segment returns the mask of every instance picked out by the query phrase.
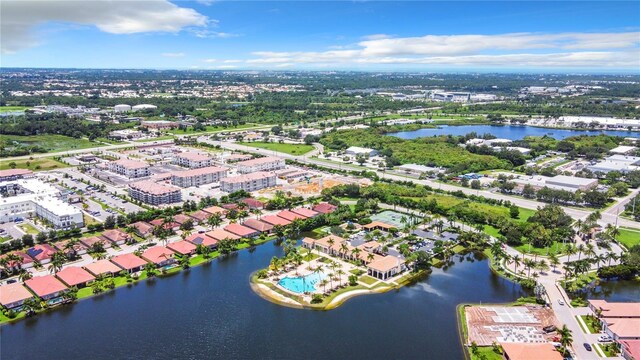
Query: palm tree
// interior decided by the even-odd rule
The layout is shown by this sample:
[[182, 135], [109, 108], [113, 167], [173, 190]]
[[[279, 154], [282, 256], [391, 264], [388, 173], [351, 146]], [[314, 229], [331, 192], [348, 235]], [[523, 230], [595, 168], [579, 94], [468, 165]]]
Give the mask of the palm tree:
[[619, 259], [618, 255], [613, 252], [609, 252], [606, 256], [606, 258], [608, 261], [608, 266], [611, 266], [611, 261], [617, 261]]
[[56, 274], [57, 272], [61, 270], [64, 264], [67, 259], [65, 255], [60, 250], [52, 255], [52, 258], [50, 262], [49, 270], [52, 274]]
[[579, 244], [577, 247], [578, 255], [578, 262], [580, 259], [581, 255], [584, 250], [585, 252], [585, 246], [583, 244]]
[[338, 275], [340, 283], [339, 281], [340, 286], [342, 286], [342, 277], [345, 273], [341, 268], [337, 270], [336, 273]]
[[347, 256], [346, 255], [348, 251], [348, 245], [347, 247], [346, 243], [342, 243], [340, 249], [341, 253], [342, 251], [342, 256], [343, 258]]
[[262, 210], [258, 208], [255, 208], [251, 210], [251, 214], [252, 212], [255, 216], [256, 214], [256, 219], [259, 219], [262, 213]]
[[369, 263], [372, 262], [375, 257], [373, 253], [368, 253], [367, 256], [367, 260]]
[[319, 282], [319, 285], [323, 286], [323, 293], [326, 293], [326, 286], [328, 283], [329, 282], [325, 279], [324, 279]]
[[351, 255], [354, 257], [356, 261], [358, 260], [358, 256], [361, 251], [359, 248], [355, 248], [351, 250]]
[[531, 277], [530, 276], [531, 269], [536, 266], [536, 262], [534, 260], [527, 258], [525, 258], [523, 262], [524, 265], [527, 270], [527, 278]]
[[555, 253], [551, 253], [549, 257], [549, 262], [553, 268], [553, 272], [557, 271], [556, 270], [556, 268], [560, 263], [560, 262], [556, 254]]
[[560, 335], [560, 342], [563, 347], [563, 355], [565, 355], [566, 356], [568, 351], [568, 347], [572, 345], [573, 341], [572, 334], [571, 330], [565, 324], [562, 328], [557, 330], [558, 335]]
[[32, 277], [31, 273], [23, 269], [20, 269], [19, 272], [18, 278], [21, 282], [25, 282], [27, 280], [32, 278]]
[[210, 227], [212, 229], [219, 226], [222, 222], [222, 218], [220, 214], [216, 213], [217, 214], [213, 214], [207, 219], [207, 223]]
[[567, 244], [565, 250], [565, 251], [567, 254], [567, 262], [570, 262], [570, 256], [577, 253], [576, 248], [571, 244]]
[[514, 264], [514, 272], [517, 273], [517, 269], [518, 267], [521, 263], [521, 257], [517, 254], [512, 257], [512, 260]]

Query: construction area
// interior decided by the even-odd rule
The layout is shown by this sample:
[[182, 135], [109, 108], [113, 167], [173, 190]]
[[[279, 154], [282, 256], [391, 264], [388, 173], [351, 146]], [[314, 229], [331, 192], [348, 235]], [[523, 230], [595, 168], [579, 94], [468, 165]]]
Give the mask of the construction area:
[[530, 305], [526, 306], [471, 306], [465, 307], [465, 315], [468, 332], [468, 344], [474, 342], [479, 346], [490, 346], [494, 343], [512, 342], [523, 343], [543, 343], [553, 340], [554, 333], [546, 333], [542, 328], [552, 325], [557, 326], [559, 325], [551, 309], [543, 306]]

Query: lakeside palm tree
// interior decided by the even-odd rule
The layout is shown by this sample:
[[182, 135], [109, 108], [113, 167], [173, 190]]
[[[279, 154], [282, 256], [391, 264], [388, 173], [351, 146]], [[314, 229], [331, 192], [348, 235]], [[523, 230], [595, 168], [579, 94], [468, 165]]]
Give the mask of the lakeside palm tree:
[[581, 257], [582, 251], [583, 253], [586, 249], [584, 245], [583, 244], [579, 244], [577, 247], [578, 255], [578, 260], [579, 262]]
[[343, 269], [342, 271], [342, 268], [341, 268], [337, 270], [336, 273], [338, 275], [339, 281], [339, 286], [342, 286], [342, 278], [345, 273]]
[[619, 258], [619, 256], [613, 252], [609, 252], [606, 256], [606, 258], [608, 261], [608, 266], [611, 266], [611, 261], [617, 261]]
[[519, 266], [521, 263], [521, 257], [517, 254], [512, 257], [512, 260], [514, 264], [514, 272], [517, 273], [517, 270]]
[[328, 283], [329, 282], [325, 279], [324, 279], [319, 282], [319, 285], [323, 286], [323, 293], [326, 293], [326, 286]]

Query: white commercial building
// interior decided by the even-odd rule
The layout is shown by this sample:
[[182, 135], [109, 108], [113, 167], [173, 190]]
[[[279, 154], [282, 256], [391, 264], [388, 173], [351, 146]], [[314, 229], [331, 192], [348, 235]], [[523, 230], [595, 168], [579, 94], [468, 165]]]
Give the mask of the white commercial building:
[[355, 156], [362, 155], [370, 157], [377, 155], [379, 152], [376, 150], [368, 148], [364, 148], [355, 146], [351, 146], [353, 147], [349, 147], [346, 151], [346, 154]]
[[610, 150], [609, 152], [613, 154], [618, 154], [625, 155], [632, 154], [638, 148], [634, 146], [619, 146], [615, 148]]
[[405, 164], [398, 167], [397, 168], [397, 169], [406, 173], [411, 174], [418, 176], [419, 176], [426, 173], [436, 173], [440, 172], [440, 169], [433, 167], [426, 166], [417, 164]]
[[141, 105], [136, 105], [131, 108], [131, 110], [135, 112], [136, 111], [149, 110], [153, 110], [157, 109], [157, 106], [149, 104], [139, 104]]
[[[536, 189], [540, 189], [546, 187], [557, 190], [561, 190], [573, 192], [580, 190], [585, 191], [597, 187], [598, 183], [598, 179], [592, 179], [560, 175], [552, 177], [537, 175], [531, 176], [521, 175], [509, 181], [512, 181], [520, 186], [529, 185], [533, 186]], [[514, 175], [510, 173], [506, 173], [506, 175]]]
[[213, 159], [206, 155], [198, 153], [190, 152], [177, 153], [173, 158], [172, 163], [175, 164], [192, 169], [196, 169], [201, 168], [208, 167], [213, 165]]
[[127, 112], [131, 111], [132, 107], [130, 105], [126, 104], [119, 104], [114, 106], [114, 112], [119, 113]]
[[593, 165], [587, 167], [590, 171], [594, 172], [608, 173], [614, 171], [624, 173], [636, 170], [640, 170], [640, 157], [620, 155], [612, 155], [597, 163]]
[[220, 183], [221, 189], [226, 192], [233, 192], [241, 190], [244, 190], [248, 192], [255, 191], [265, 188], [276, 186], [276, 174], [269, 172], [256, 172], [249, 174], [232, 177], [223, 178]]
[[156, 183], [150, 180], [146, 180], [129, 184], [129, 194], [133, 199], [138, 200], [151, 205], [158, 205], [176, 203], [181, 201], [181, 190], [175, 187]]
[[226, 177], [228, 169], [223, 167], [206, 167], [183, 171], [173, 173], [171, 179], [172, 184], [181, 187], [186, 187], [197, 186], [217, 182]]
[[108, 163], [109, 170], [113, 172], [118, 174], [123, 175], [129, 178], [136, 178], [148, 176], [150, 175], [150, 168], [149, 164], [143, 161], [132, 160], [128, 159], [122, 159], [115, 161]]
[[70, 205], [60, 198], [61, 192], [54, 187], [37, 179], [22, 179], [24, 180], [9, 181], [0, 183], [0, 192], [3, 196], [0, 200], [0, 223], [6, 222], [35, 215], [49, 222], [53, 227], [65, 229], [75, 226], [80, 227], [84, 226], [83, 217], [81, 210]]
[[275, 157], [264, 157], [245, 161], [237, 162], [237, 168], [238, 172], [242, 174], [247, 174], [255, 172], [264, 171], [273, 171], [281, 169], [285, 167], [285, 160], [281, 158]]

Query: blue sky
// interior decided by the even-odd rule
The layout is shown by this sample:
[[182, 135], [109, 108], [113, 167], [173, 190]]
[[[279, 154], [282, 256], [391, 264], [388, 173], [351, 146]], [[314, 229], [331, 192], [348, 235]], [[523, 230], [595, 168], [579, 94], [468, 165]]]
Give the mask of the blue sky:
[[61, 1], [3, 0], [1, 4], [2, 28], [2, 67], [150, 68], [205, 69], [277, 69], [455, 71], [505, 71], [640, 72], [640, 7], [637, 2], [554, 2], [548, 1], [526, 2], [432, 2], [367, 2], [327, 1], [322, 2], [184, 1], [151, 0], [135, 1]]

